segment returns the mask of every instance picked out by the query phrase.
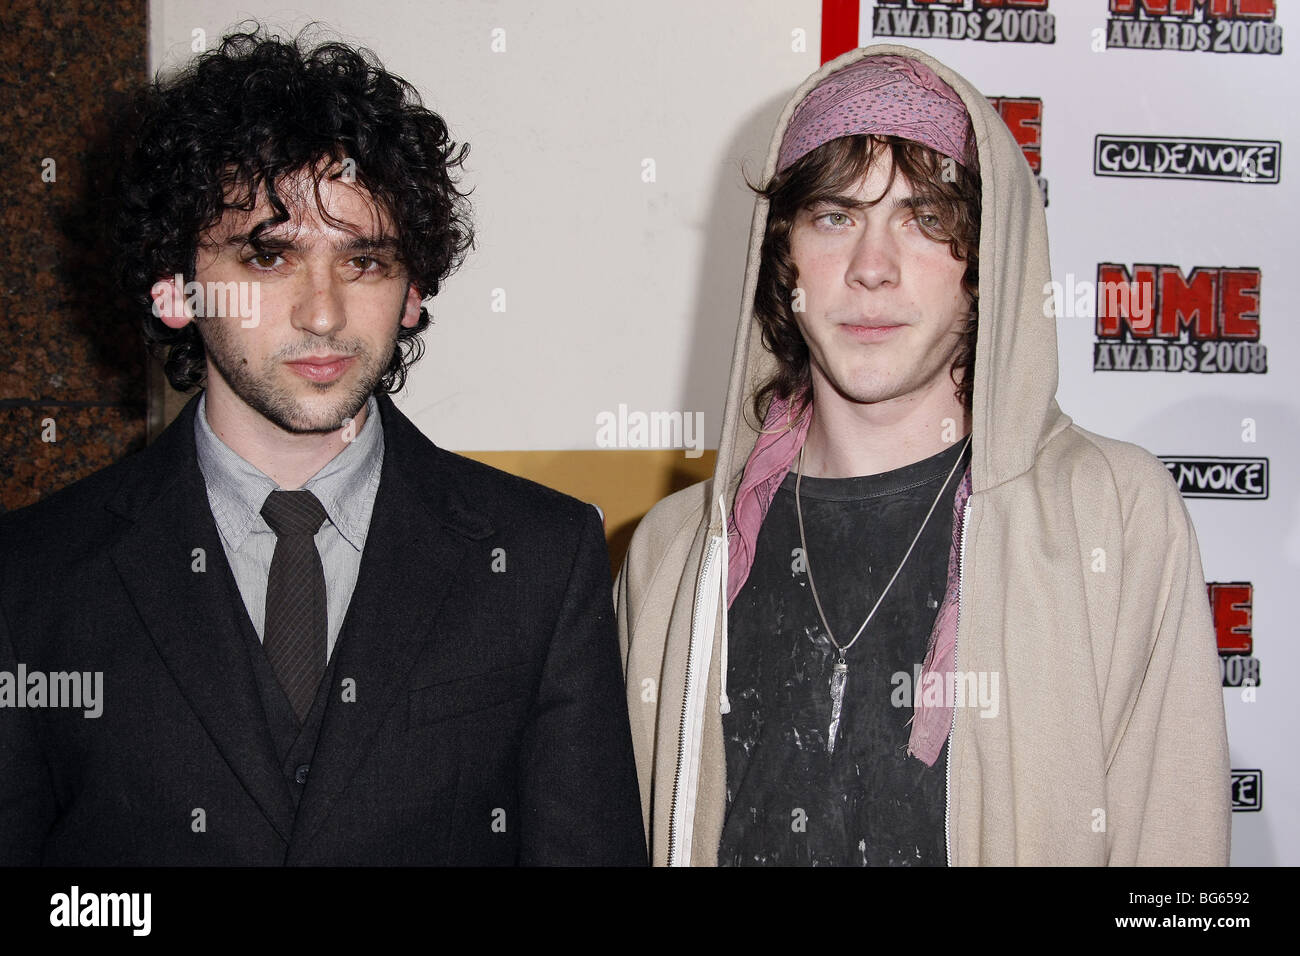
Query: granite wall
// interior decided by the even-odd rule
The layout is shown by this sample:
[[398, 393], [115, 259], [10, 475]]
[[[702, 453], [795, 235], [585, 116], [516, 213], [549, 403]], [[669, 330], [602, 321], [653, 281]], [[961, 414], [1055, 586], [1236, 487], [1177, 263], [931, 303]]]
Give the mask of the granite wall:
[[0, 199], [0, 511], [25, 506], [143, 446], [146, 434], [147, 361], [140, 334], [113, 295], [99, 220], [112, 173], [116, 133], [130, 93], [146, 81], [147, 4], [139, 1], [61, 3], [6, 0], [0, 18], [0, 156], [4, 171]]

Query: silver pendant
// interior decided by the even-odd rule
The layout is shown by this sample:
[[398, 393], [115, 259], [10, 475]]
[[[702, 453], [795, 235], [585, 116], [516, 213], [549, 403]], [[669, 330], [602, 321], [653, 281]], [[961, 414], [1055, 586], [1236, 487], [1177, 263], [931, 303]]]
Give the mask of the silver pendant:
[[828, 754], [833, 754], [838, 728], [840, 722], [848, 669], [846, 661], [842, 657], [835, 663], [829, 683], [832, 703], [831, 719], [828, 732]]

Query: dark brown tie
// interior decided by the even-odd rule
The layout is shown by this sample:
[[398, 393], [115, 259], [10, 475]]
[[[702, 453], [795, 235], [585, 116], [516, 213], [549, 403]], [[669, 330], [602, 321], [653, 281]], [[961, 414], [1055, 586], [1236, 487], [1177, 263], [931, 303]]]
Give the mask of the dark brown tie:
[[301, 725], [310, 709], [325, 668], [327, 653], [327, 612], [325, 582], [322, 563], [313, 538], [327, 517], [324, 508], [310, 491], [271, 491], [260, 512], [278, 537], [269, 572], [264, 623], [264, 648], [279, 682], [289, 699]]

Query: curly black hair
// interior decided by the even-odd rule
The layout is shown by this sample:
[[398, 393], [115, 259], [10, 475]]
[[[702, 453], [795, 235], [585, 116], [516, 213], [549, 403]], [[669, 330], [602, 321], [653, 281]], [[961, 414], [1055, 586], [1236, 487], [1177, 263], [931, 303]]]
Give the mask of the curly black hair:
[[[291, 218], [276, 187], [300, 172], [338, 177], [343, 159], [374, 200], [390, 217], [396, 229], [400, 261], [422, 298], [432, 297], [474, 244], [467, 193], [459, 191], [452, 173], [463, 168], [469, 145], [454, 143], [442, 118], [424, 106], [411, 84], [384, 69], [372, 52], [332, 41], [310, 47], [303, 32], [288, 41], [267, 33], [256, 23], [245, 23], [171, 79], [158, 79], [141, 95], [132, 144], [119, 172], [112, 230], [120, 283], [133, 308], [140, 307], [145, 341], [163, 360], [171, 386], [183, 392], [203, 383], [206, 369], [204, 344], [193, 322], [175, 331], [155, 317], [149, 292], [157, 280], [179, 273], [192, 280], [201, 236], [230, 208], [252, 211], [262, 191], [275, 215], [254, 227], [252, 237]], [[424, 307], [414, 328], [400, 328], [392, 359], [375, 390], [394, 392], [403, 388], [407, 371], [424, 352], [418, 337], [431, 321]]]

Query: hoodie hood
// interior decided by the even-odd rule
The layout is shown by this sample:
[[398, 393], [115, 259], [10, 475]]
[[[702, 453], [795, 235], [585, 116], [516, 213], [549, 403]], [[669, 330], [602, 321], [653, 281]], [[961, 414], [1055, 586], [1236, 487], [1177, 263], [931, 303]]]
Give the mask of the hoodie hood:
[[[951, 87], [963, 101], [973, 129], [982, 184], [978, 329], [972, 396], [971, 491], [976, 494], [1018, 476], [1030, 468], [1041, 445], [1068, 422], [1056, 406], [1057, 360], [1055, 317], [1044, 316], [1045, 288], [1050, 281], [1046, 220], [1037, 183], [1015, 139], [987, 99], [960, 75], [919, 50], [895, 44], [879, 44], [851, 51], [826, 64], [798, 88], [781, 113], [770, 144], [762, 176], [764, 183], [775, 174], [785, 133], [798, 106], [827, 76], [870, 56], [891, 55], [920, 61]], [[768, 200], [758, 197], [752, 219], [743, 292], [713, 487], [731, 503], [759, 434], [745, 410], [757, 389], [773, 375], [777, 360], [764, 348], [753, 308], [768, 211]], [[711, 511], [710, 533], [721, 533], [724, 516], [720, 509]]]

